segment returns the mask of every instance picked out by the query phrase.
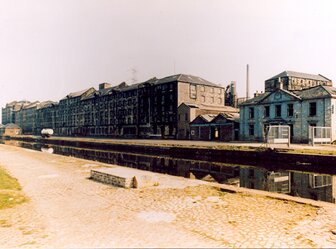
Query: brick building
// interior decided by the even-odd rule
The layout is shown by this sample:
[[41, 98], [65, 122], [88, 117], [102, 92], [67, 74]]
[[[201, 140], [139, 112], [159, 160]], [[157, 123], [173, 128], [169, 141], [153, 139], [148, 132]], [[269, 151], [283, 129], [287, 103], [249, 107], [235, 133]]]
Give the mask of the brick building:
[[3, 108], [2, 109], [2, 124], [15, 123], [16, 117], [16, 112], [20, 110], [23, 106], [28, 104], [31, 102], [27, 101], [14, 101], [9, 103]]
[[280, 83], [282, 89], [292, 91], [297, 90], [301, 90], [313, 87], [319, 85], [328, 86], [332, 86], [332, 81], [324, 76], [320, 74], [317, 75], [297, 72], [291, 71], [285, 71], [265, 81], [265, 90], [266, 92], [270, 92], [280, 88]]
[[226, 94], [224, 87], [205, 80], [199, 77], [189, 75], [179, 74], [166, 77], [160, 79], [152, 78], [144, 82], [131, 85], [123, 83], [113, 87], [107, 83], [100, 84], [98, 90], [91, 88], [81, 91], [69, 94], [58, 103], [51, 103], [45, 106], [39, 107], [39, 103], [31, 103], [30, 106], [19, 111], [17, 116], [16, 121], [20, 126], [24, 127], [23, 133], [34, 133], [38, 134], [42, 128], [51, 128], [55, 130], [55, 135], [70, 136], [107, 136], [114, 137], [118, 136], [127, 137], [153, 137], [174, 138], [178, 138], [178, 106], [185, 102], [210, 109], [214, 109], [224, 107]]

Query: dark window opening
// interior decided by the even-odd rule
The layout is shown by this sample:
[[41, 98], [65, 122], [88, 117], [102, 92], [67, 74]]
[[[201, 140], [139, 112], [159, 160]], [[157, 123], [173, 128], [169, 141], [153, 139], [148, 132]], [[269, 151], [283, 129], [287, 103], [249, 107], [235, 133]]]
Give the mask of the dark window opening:
[[316, 116], [316, 102], [312, 102], [310, 103], [309, 104], [309, 116]]
[[276, 110], [275, 111], [276, 117], [281, 117], [281, 105], [277, 105], [275, 106]]
[[249, 109], [249, 118], [252, 119], [254, 118], [254, 109], [255, 108], [251, 107]]
[[254, 136], [254, 125], [252, 124], [250, 125], [249, 126], [249, 134], [250, 136]]
[[293, 104], [288, 104], [287, 109], [287, 115], [288, 117], [292, 117], [294, 113], [293, 106]]
[[270, 115], [270, 107], [269, 106], [265, 106], [264, 115], [265, 117], [269, 117]]

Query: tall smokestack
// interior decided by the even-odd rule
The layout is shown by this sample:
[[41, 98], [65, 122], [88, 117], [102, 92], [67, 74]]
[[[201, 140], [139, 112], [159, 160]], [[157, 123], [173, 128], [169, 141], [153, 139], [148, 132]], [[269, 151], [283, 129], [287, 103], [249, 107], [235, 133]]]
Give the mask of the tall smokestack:
[[249, 66], [247, 63], [247, 66], [246, 71], [247, 69], [246, 74], [246, 99], [249, 99]]

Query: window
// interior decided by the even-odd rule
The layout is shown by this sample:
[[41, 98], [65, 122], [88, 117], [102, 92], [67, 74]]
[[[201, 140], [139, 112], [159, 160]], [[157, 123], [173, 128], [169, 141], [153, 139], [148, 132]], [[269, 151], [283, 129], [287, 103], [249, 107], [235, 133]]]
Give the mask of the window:
[[202, 102], [205, 102], [205, 96], [201, 96]]
[[287, 116], [289, 117], [293, 117], [294, 113], [293, 106], [293, 104], [288, 104], [287, 107]]
[[205, 91], [205, 87], [203, 86], [201, 86], [201, 91], [204, 92]]
[[211, 103], [214, 103], [214, 97], [211, 97], [210, 100]]
[[265, 106], [264, 109], [264, 116], [265, 118], [270, 116], [270, 107], [269, 106]]
[[222, 103], [222, 99], [220, 98], [218, 98], [218, 104], [221, 104]]
[[309, 116], [316, 116], [316, 102], [312, 102], [310, 103], [309, 104]]
[[254, 109], [255, 108], [251, 107], [249, 109], [249, 117], [250, 119], [254, 119]]
[[254, 136], [254, 126], [255, 125], [251, 124], [249, 126], [249, 134], [250, 136]]
[[321, 187], [330, 186], [332, 185], [331, 178], [331, 176], [326, 175], [322, 175], [310, 174], [309, 177], [310, 182], [310, 186], [313, 188], [317, 188]]
[[275, 113], [276, 117], [281, 117], [281, 105], [276, 105], [275, 108]]
[[189, 114], [185, 113], [185, 121], [188, 121], [188, 115]]
[[214, 88], [212, 88], [214, 87], [210, 88], [210, 92], [213, 93], [214, 93]]
[[197, 95], [197, 90], [196, 85], [192, 84], [190, 84], [190, 98], [192, 99], [196, 99]]

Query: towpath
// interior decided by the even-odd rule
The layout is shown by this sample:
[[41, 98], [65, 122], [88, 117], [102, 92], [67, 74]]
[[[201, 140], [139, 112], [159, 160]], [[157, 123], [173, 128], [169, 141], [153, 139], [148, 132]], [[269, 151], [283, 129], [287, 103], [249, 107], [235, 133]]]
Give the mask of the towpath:
[[253, 194], [252, 192], [235, 193], [225, 192], [199, 181], [164, 175], [159, 175], [160, 186], [143, 189], [127, 189], [117, 188], [92, 181], [88, 179], [90, 169], [109, 166], [104, 164], [80, 159], [49, 154], [0, 144], [0, 165], [5, 168], [18, 179], [30, 201], [14, 208], [0, 211], [0, 247], [11, 248], [41, 247], [56, 248], [133, 247], [207, 247], [264, 247], [268, 248], [273, 247], [336, 247], [336, 236], [331, 232], [336, 226], [336, 208], [331, 204], [312, 202], [312, 204], [322, 204], [315, 206]]

